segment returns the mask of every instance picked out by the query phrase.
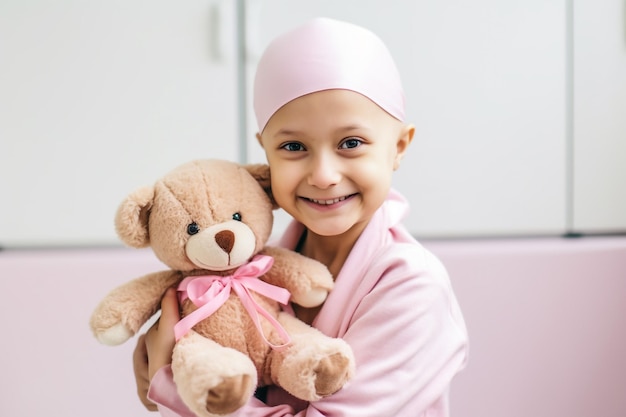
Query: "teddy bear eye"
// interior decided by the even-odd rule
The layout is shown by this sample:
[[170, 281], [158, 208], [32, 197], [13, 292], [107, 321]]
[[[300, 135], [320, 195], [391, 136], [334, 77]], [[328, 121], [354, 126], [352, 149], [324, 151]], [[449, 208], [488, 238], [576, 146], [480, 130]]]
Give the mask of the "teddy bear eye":
[[242, 219], [241, 213], [237, 212], [233, 214], [232, 219], [237, 221], [241, 221]]
[[189, 235], [193, 235], [197, 234], [200, 230], [200, 229], [197, 223], [193, 222], [187, 226], [187, 232]]

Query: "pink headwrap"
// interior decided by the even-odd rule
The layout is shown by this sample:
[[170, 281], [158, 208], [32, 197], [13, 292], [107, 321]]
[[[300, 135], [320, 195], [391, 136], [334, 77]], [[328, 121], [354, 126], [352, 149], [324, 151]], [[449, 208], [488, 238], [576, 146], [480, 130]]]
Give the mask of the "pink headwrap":
[[353, 24], [325, 18], [316, 18], [274, 39], [267, 48], [259, 62], [254, 84], [254, 106], [259, 132], [263, 131], [268, 121], [277, 110], [292, 100], [310, 93], [331, 89], [342, 89], [351, 90], [364, 95], [398, 120], [403, 121], [405, 116], [404, 94], [399, 74], [392, 57], [382, 40], [369, 30]]

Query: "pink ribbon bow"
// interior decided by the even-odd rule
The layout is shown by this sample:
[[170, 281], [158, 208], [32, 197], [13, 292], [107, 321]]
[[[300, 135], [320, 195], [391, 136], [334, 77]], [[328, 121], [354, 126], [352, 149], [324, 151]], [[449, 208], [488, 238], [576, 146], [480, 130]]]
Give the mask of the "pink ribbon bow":
[[[236, 292], [264, 340], [271, 348], [279, 350], [288, 346], [291, 340], [289, 335], [276, 319], [256, 302], [250, 293], [250, 290], [286, 305], [290, 297], [290, 291], [267, 283], [257, 278], [269, 270], [273, 263], [273, 257], [262, 255], [257, 255], [248, 263], [238, 268], [232, 275], [226, 276], [189, 276], [180, 283], [178, 288], [180, 301], [189, 299], [198, 309], [181, 319], [174, 327], [176, 340], [178, 340], [202, 320], [208, 317], [221, 307], [227, 300], [232, 289]], [[284, 343], [280, 345], [275, 345], [268, 341], [262, 329], [259, 314], [267, 319], [280, 335]]]

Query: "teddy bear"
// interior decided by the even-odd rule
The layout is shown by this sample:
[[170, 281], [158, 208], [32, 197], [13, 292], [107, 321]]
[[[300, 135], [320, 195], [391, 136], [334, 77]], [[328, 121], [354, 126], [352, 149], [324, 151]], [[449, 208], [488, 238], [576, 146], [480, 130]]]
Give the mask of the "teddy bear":
[[333, 279], [326, 266], [294, 251], [268, 245], [273, 223], [273, 210], [277, 208], [271, 194], [269, 166], [261, 164], [245, 165], [224, 160], [211, 159], [190, 161], [174, 169], [151, 186], [143, 187], [130, 194], [119, 206], [115, 218], [116, 233], [127, 246], [138, 248], [149, 247], [168, 268], [129, 281], [114, 289], [99, 302], [90, 319], [90, 326], [96, 338], [103, 344], [118, 345], [132, 337], [158, 310], [162, 296], [169, 287], [177, 286], [181, 308], [181, 319], [175, 327], [176, 341], [171, 364], [173, 376], [179, 395], [188, 408], [198, 416], [211, 417], [232, 413], [245, 404], [260, 386], [275, 384], [301, 400], [314, 401], [338, 391], [353, 376], [355, 364], [353, 352], [344, 340], [327, 336], [297, 318], [281, 305], [290, 301], [304, 307], [314, 307], [322, 304], [333, 286]]

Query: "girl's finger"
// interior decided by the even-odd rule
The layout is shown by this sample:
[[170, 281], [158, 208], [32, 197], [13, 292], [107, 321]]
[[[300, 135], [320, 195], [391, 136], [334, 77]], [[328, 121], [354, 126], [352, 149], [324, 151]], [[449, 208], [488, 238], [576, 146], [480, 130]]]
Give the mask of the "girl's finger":
[[173, 288], [169, 288], [165, 293], [161, 301], [161, 309], [160, 326], [166, 326], [169, 328], [173, 328], [176, 323], [180, 320], [179, 306], [178, 301], [176, 290]]

